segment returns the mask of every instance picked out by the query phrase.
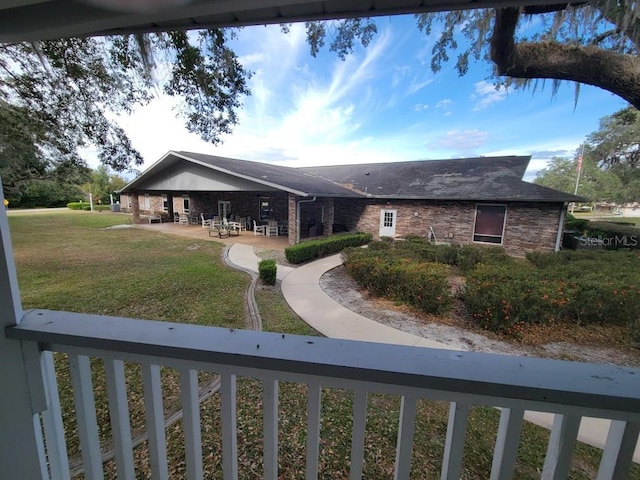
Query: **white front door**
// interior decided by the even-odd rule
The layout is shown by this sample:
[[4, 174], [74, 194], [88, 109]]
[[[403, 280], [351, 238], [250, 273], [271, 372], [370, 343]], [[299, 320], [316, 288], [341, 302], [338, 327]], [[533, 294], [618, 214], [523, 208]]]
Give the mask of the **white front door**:
[[397, 210], [384, 209], [381, 210], [379, 236], [381, 237], [385, 236], [389, 237], [393, 237], [396, 232], [396, 222]]

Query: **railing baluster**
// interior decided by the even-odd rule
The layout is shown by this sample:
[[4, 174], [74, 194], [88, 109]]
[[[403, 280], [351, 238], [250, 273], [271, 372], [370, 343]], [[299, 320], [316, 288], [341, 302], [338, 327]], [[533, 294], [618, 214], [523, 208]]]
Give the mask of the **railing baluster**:
[[187, 478], [194, 480], [203, 479], [202, 447], [200, 423], [200, 412], [198, 382], [197, 371], [189, 369], [181, 369], [180, 373], [181, 393], [181, 400], [183, 412], [183, 417]]
[[267, 480], [276, 480], [278, 476], [278, 396], [279, 386], [277, 380], [265, 379], [263, 382], [263, 419], [264, 465], [263, 479]]
[[52, 351], [43, 351], [41, 358], [42, 371], [47, 405], [47, 410], [41, 413], [43, 422], [50, 473], [53, 479], [70, 480], [70, 475], [68, 463], [68, 458], [58, 390], [53, 355]]
[[408, 479], [410, 474], [414, 432], [415, 430], [415, 422], [417, 397], [408, 395], [402, 397], [401, 402], [399, 425], [399, 429], [397, 441], [394, 480], [400, 480]]
[[614, 420], [611, 423], [604, 451], [597, 476], [597, 480], [613, 480], [621, 478], [626, 478], [633, 459], [634, 452], [640, 430], [640, 424]]
[[364, 454], [364, 443], [366, 426], [367, 404], [367, 394], [366, 390], [356, 389], [353, 405], [353, 425], [351, 451], [350, 480], [357, 480], [362, 479]]
[[468, 420], [469, 405], [456, 402], [451, 402], [450, 407], [447, 432], [441, 476], [442, 480], [457, 480], [461, 477], [462, 469], [462, 461], [465, 437]]
[[146, 413], [146, 424], [148, 435], [149, 453], [152, 475], [153, 480], [168, 480], [167, 452], [166, 447], [165, 425], [161, 384], [160, 366], [144, 363], [141, 365], [142, 370], [144, 397]]
[[582, 417], [571, 415], [556, 414], [555, 416], [544, 464], [541, 479], [546, 480], [562, 480], [568, 478], [571, 462], [571, 458], [575, 447], [576, 439]]
[[41, 418], [40, 414], [37, 413], [33, 415], [33, 425], [35, 436], [36, 446], [38, 453], [40, 468], [40, 476], [43, 480], [45, 479], [49, 479], [49, 470], [47, 464], [46, 457], [46, 453], [42, 428]]
[[320, 436], [320, 419], [321, 397], [321, 385], [317, 382], [311, 382], [308, 387], [307, 410], [307, 427], [306, 460], [306, 480], [315, 480], [318, 476], [318, 463]]
[[221, 376], [222, 436], [223, 470], [223, 476], [224, 480], [236, 480], [238, 476], [237, 447], [237, 424], [236, 401], [236, 376], [228, 373], [222, 373]]
[[109, 401], [109, 409], [112, 429], [113, 445], [118, 475], [118, 478], [126, 479], [135, 477], [131, 432], [128, 406], [124, 364], [123, 360], [113, 360], [105, 359], [104, 363], [106, 378], [106, 384]]
[[502, 408], [498, 432], [495, 447], [490, 480], [510, 480], [513, 476], [519, 442], [524, 414], [524, 410], [520, 409]]
[[93, 480], [103, 480], [102, 462], [93, 391], [90, 362], [88, 356], [69, 354], [69, 361], [78, 429], [85, 478]]

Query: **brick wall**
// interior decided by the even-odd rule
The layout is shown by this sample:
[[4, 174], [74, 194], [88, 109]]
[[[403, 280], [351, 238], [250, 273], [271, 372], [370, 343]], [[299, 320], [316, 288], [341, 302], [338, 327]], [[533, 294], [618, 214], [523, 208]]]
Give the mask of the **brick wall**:
[[561, 204], [538, 204], [526, 205], [512, 204], [508, 206], [505, 230], [505, 249], [510, 253], [516, 255], [523, 255], [527, 252], [534, 250], [553, 251], [555, 247], [561, 212], [563, 208]]
[[[472, 244], [476, 202], [434, 202], [414, 201], [357, 200], [335, 199], [335, 224], [345, 224], [349, 231], [363, 231], [372, 233], [377, 240], [380, 227], [380, 213], [382, 209], [397, 210], [396, 236], [412, 234], [428, 237], [430, 225], [438, 240], [459, 244]], [[513, 203], [507, 205], [507, 213], [503, 246], [509, 254], [523, 256], [527, 251], [538, 250], [553, 251], [555, 244], [562, 205], [558, 204], [523, 204]]]

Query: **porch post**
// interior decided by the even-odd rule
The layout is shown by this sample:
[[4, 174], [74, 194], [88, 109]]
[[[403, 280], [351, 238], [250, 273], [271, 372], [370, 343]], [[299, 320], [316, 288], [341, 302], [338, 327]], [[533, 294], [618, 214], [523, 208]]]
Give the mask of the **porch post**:
[[334, 200], [331, 196], [330, 198], [325, 198], [323, 202], [323, 219], [322, 217], [323, 225], [323, 236], [330, 236], [333, 234], [334, 214]]
[[297, 197], [293, 194], [289, 194], [288, 199], [288, 241], [290, 245], [296, 244], [297, 238], [297, 229], [298, 225], [297, 212]]
[[132, 210], [133, 220], [133, 224], [137, 224], [141, 223], [140, 216], [139, 200], [139, 196], [137, 191], [133, 191], [130, 193], [131, 197]]
[[1, 388], [0, 399], [0, 478], [13, 479], [30, 479], [42, 478], [41, 461], [38, 448], [38, 439], [33, 425], [39, 425], [39, 421], [35, 421], [26, 368], [20, 341], [5, 338], [5, 328], [19, 323], [22, 316], [22, 309], [6, 210], [3, 205], [4, 195], [0, 186], [0, 328], [0, 381]]

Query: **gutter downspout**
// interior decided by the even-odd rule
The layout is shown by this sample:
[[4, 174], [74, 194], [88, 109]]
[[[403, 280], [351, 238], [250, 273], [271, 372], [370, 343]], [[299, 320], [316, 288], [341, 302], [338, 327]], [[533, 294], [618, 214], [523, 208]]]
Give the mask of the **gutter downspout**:
[[569, 203], [565, 202], [561, 211], [558, 229], [555, 245], [554, 252], [558, 252], [560, 250], [563, 230], [568, 204]]
[[316, 201], [317, 197], [315, 196], [314, 195], [313, 199], [301, 200], [297, 201], [296, 204], [296, 243], [297, 245], [300, 241], [300, 204], [305, 203], [311, 203]]

